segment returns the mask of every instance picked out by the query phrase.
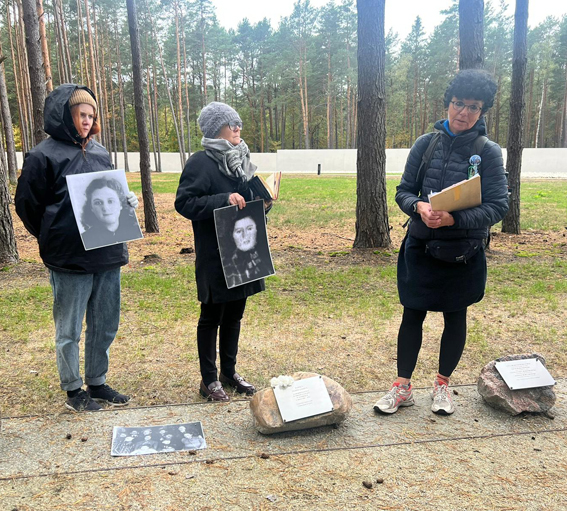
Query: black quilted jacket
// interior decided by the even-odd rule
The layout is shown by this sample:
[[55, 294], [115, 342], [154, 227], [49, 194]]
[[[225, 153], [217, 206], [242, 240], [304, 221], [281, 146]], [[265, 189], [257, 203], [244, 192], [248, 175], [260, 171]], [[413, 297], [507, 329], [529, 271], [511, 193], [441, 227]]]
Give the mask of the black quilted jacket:
[[73, 84], [63, 84], [53, 91], [46, 99], [44, 112], [45, 130], [51, 137], [31, 149], [26, 155], [16, 191], [15, 202], [16, 212], [29, 232], [38, 239], [40, 254], [45, 265], [52, 270], [73, 273], [96, 273], [119, 267], [128, 263], [128, 252], [125, 244], [121, 244], [85, 251], [73, 212], [66, 179], [67, 175], [113, 169], [109, 154], [101, 144], [91, 139], [83, 150], [80, 146], [77, 131], [73, 123], [68, 103], [70, 96], [78, 87]]
[[413, 204], [419, 200], [427, 201], [427, 195], [431, 192], [437, 192], [467, 178], [469, 159], [472, 154], [472, 146], [478, 135], [486, 135], [486, 124], [483, 116], [472, 128], [455, 137], [449, 136], [444, 127], [444, 120], [437, 121], [434, 128], [442, 133], [428, 169], [422, 169], [423, 180], [421, 188], [416, 180], [418, 170], [423, 156], [433, 135], [429, 133], [418, 138], [411, 149], [395, 198], [398, 205], [411, 219], [409, 234], [420, 239], [443, 238], [485, 238], [491, 225], [500, 221], [508, 211], [507, 183], [501, 150], [499, 145], [489, 140], [485, 145], [481, 155], [482, 160], [480, 165], [482, 202], [480, 206], [452, 213], [455, 222], [453, 226], [430, 230], [422, 221], [420, 215], [413, 212]]

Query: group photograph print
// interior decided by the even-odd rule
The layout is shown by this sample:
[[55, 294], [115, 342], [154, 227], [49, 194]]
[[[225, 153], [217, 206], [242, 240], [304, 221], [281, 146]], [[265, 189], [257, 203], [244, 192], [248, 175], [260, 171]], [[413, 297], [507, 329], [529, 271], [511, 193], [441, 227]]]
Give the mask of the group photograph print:
[[273, 263], [269, 246], [266, 225], [266, 220], [263, 200], [256, 200], [246, 203], [246, 207], [240, 209], [235, 205], [214, 210], [214, 219], [217, 238], [226, 284], [229, 289], [276, 274]]
[[124, 169], [95, 172], [71, 175], [67, 176], [67, 183], [74, 214], [85, 250], [90, 250], [107, 246], [139, 239], [143, 237], [135, 211], [127, 202], [128, 186]]
[[201, 421], [181, 424], [153, 426], [127, 427], [114, 426], [111, 450], [111, 456], [128, 456], [180, 451], [190, 451], [203, 449], [207, 448]]

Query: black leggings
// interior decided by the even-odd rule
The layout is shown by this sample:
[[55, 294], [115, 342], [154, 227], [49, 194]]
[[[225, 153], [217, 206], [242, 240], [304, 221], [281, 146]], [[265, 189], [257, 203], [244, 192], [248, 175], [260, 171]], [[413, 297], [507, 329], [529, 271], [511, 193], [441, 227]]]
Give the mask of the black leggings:
[[[410, 379], [416, 365], [418, 356], [422, 343], [423, 325], [427, 312], [408, 308], [404, 308], [403, 316], [398, 335], [397, 364], [398, 376]], [[444, 328], [441, 340], [439, 359], [439, 373], [449, 378], [458, 364], [463, 352], [466, 340], [466, 320], [467, 308], [453, 312], [444, 312]]]
[[235, 370], [241, 321], [246, 305], [246, 298], [239, 300], [218, 304], [201, 304], [201, 314], [198, 322], [197, 333], [197, 340], [201, 374], [204, 384], [208, 386], [212, 382], [217, 381], [216, 352], [217, 331], [219, 335], [219, 349], [221, 373], [229, 378], [233, 377]]

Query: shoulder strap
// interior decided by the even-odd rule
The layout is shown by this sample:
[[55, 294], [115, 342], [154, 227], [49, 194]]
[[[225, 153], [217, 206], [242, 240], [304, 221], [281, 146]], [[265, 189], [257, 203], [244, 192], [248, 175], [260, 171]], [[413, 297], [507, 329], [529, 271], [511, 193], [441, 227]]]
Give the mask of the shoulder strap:
[[[472, 148], [471, 156], [476, 155], [481, 156], [483, 150], [485, 145], [488, 140], [489, 139], [485, 136], [478, 136], [473, 143]], [[482, 159], [479, 170], [479, 173], [481, 168], [482, 170]]]
[[424, 175], [431, 161], [433, 153], [441, 136], [441, 131], [436, 131], [433, 135], [427, 148], [423, 154], [421, 163], [418, 169], [416, 177], [416, 182], [419, 183], [419, 189], [420, 189], [424, 179]]

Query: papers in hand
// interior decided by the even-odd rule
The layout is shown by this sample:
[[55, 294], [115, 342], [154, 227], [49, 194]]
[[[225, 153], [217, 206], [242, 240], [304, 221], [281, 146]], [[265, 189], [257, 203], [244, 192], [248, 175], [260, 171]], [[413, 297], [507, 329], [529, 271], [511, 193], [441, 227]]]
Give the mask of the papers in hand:
[[462, 210], [480, 205], [482, 203], [481, 196], [481, 176], [478, 174], [471, 178], [457, 183], [438, 192], [429, 194], [428, 197], [432, 211], [445, 211], [449, 212]]
[[281, 172], [276, 172], [265, 178], [259, 175], [255, 175], [249, 182], [249, 186], [255, 196], [259, 197], [266, 200], [276, 200], [279, 195], [279, 191], [282, 173]]

